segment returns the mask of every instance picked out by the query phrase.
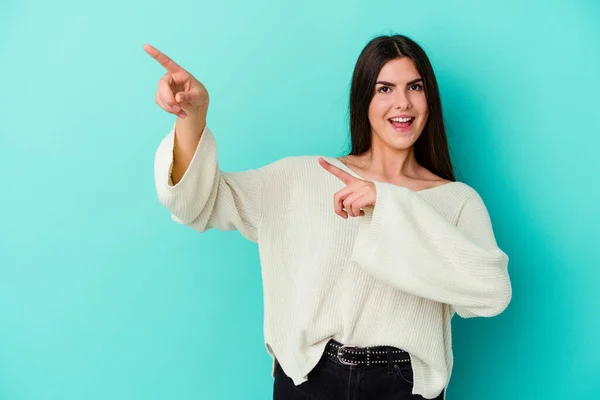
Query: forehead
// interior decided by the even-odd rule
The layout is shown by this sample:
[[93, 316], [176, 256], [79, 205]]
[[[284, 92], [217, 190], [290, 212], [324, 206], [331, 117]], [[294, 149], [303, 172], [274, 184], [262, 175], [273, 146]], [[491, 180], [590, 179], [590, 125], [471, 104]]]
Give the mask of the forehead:
[[413, 61], [408, 57], [401, 57], [403, 58], [398, 58], [388, 61], [382, 68], [379, 73], [377, 80], [380, 81], [386, 81], [394, 83], [404, 83], [421, 77], [417, 70]]

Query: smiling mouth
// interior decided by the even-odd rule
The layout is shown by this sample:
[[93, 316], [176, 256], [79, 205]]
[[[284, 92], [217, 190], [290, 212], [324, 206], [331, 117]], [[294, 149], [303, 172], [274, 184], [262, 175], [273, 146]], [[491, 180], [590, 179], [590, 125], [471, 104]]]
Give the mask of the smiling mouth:
[[388, 120], [395, 129], [400, 130], [405, 130], [408, 128], [410, 128], [415, 119], [416, 118], [412, 117], [411, 118], [407, 120], [406, 118], [398, 119], [397, 118], [389, 119]]

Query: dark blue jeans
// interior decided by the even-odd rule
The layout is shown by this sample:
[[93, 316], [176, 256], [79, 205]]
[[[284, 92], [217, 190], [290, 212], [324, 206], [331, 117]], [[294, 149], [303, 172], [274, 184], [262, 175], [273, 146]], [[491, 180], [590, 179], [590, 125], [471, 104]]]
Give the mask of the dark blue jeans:
[[[410, 362], [389, 365], [365, 366], [351, 366], [345, 365], [333, 358], [324, 355], [316, 366], [308, 375], [308, 380], [296, 387], [291, 379], [287, 376], [279, 365], [276, 367], [273, 397], [274, 400], [393, 400], [424, 399], [424, 397], [412, 394], [413, 382], [413, 372]], [[443, 391], [435, 400], [442, 400], [444, 396]]]

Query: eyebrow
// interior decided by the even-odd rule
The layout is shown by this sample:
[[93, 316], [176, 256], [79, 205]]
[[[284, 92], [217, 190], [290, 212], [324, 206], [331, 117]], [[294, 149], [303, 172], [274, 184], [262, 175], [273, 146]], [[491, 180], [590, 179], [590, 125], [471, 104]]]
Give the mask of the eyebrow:
[[[396, 84], [390, 82], [384, 81], [377, 81], [376, 84], [381, 84], [386, 86], [395, 87], [396, 87]], [[407, 85], [411, 85], [418, 82], [423, 81], [423, 78], [418, 78], [407, 82]]]

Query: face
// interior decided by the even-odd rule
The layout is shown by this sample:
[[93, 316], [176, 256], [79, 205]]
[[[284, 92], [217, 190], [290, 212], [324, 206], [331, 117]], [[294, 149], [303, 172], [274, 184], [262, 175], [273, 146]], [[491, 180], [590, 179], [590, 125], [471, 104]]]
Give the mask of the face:
[[374, 95], [369, 106], [368, 115], [372, 131], [373, 145], [382, 145], [399, 150], [411, 147], [423, 131], [428, 117], [428, 108], [422, 79], [411, 59], [407, 57], [402, 57], [387, 62], [380, 71], [374, 91]]

